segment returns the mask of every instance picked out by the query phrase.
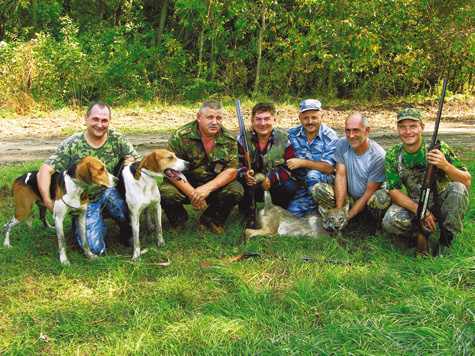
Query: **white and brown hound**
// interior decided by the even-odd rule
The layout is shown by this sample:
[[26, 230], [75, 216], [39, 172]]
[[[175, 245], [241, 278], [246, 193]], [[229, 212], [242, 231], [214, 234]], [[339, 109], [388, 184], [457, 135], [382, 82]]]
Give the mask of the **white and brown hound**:
[[[54, 173], [51, 178], [50, 194], [54, 202], [53, 214], [58, 241], [60, 262], [65, 265], [70, 265], [67, 257], [63, 229], [63, 221], [68, 212], [78, 212], [78, 228], [84, 252], [87, 258], [97, 258], [89, 249], [86, 236], [86, 212], [89, 201], [87, 191], [88, 186], [93, 185], [111, 187], [115, 185], [116, 178], [107, 172], [105, 165], [98, 159], [89, 156], [84, 158], [61, 173]], [[5, 236], [3, 246], [10, 247], [9, 234], [12, 228], [27, 220], [27, 224], [31, 226], [31, 212], [35, 202], [40, 209], [40, 217], [46, 227], [51, 227], [46, 220], [46, 209], [38, 189], [37, 176], [38, 170], [24, 174], [13, 182], [13, 195], [15, 202], [15, 214], [9, 223], [4, 225]]]
[[189, 163], [181, 159], [177, 158], [175, 154], [165, 149], [157, 149], [141, 161], [123, 167], [122, 172], [118, 174], [119, 182], [117, 188], [127, 202], [133, 235], [133, 261], [139, 261], [141, 254], [139, 236], [139, 221], [140, 213], [146, 208], [150, 206], [154, 207], [155, 215], [157, 242], [159, 248], [165, 246], [162, 232], [161, 215], [160, 194], [157, 185], [156, 178], [166, 176], [176, 180], [182, 179], [186, 181], [185, 176], [180, 172], [187, 169]]

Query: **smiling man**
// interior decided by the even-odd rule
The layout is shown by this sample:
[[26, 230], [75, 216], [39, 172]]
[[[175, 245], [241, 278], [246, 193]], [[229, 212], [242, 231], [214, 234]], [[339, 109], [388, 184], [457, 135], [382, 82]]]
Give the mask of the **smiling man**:
[[199, 220], [203, 229], [206, 228], [216, 234], [222, 234], [224, 224], [233, 207], [242, 199], [243, 189], [240, 183], [235, 180], [238, 168], [237, 149], [236, 139], [222, 126], [223, 116], [223, 107], [219, 101], [209, 100], [202, 104], [195, 120], [177, 129], [170, 138], [168, 148], [180, 158], [190, 163], [188, 171], [183, 173], [188, 181], [165, 179], [160, 187], [162, 206], [171, 226], [170, 231], [176, 233], [184, 229], [188, 216], [183, 204], [191, 204], [196, 211], [203, 211]]
[[[53, 155], [49, 157], [39, 170], [38, 177], [38, 186], [44, 202], [47, 208], [52, 211], [54, 205], [50, 194], [51, 176], [56, 172], [62, 172], [86, 156], [90, 156], [100, 159], [105, 165], [111, 174], [121, 159], [125, 159], [126, 164], [139, 159], [139, 155], [125, 136], [119, 132], [109, 128], [111, 117], [110, 107], [104, 102], [95, 102], [90, 105], [85, 116], [86, 129], [72, 136], [61, 143]], [[123, 243], [128, 244], [132, 234], [129, 222], [127, 205], [120, 195], [116, 188], [101, 188], [97, 187], [89, 192], [89, 204], [86, 216], [86, 230], [89, 247], [94, 254], [102, 254], [106, 248], [104, 238], [108, 232], [102, 214], [111, 217], [120, 227], [120, 236]], [[80, 244], [79, 232], [76, 227], [76, 235]]]
[[[256, 182], [254, 175], [257, 173], [262, 173], [266, 175], [266, 179], [255, 191], [255, 197], [256, 201], [263, 201], [263, 196], [264, 190], [269, 190], [273, 204], [277, 205], [285, 209], [295, 194], [297, 188], [296, 183], [292, 180], [292, 176], [287, 164], [288, 160], [295, 157], [293, 148], [287, 133], [274, 127], [277, 121], [276, 116], [276, 110], [273, 103], [266, 102], [262, 102], [255, 105], [252, 109], [251, 123], [252, 127], [251, 131], [246, 131], [246, 138], [239, 134], [238, 139], [239, 166], [238, 179], [246, 190], [244, 196], [239, 205], [240, 212], [245, 215], [248, 214], [251, 201], [249, 191]], [[252, 169], [247, 168], [245, 164], [243, 145], [243, 139], [247, 140], [249, 146]]]
[[[431, 164], [437, 166], [436, 180], [438, 195], [437, 202], [440, 208], [449, 245], [452, 239], [460, 235], [463, 227], [462, 222], [468, 203], [468, 190], [471, 184], [471, 176], [466, 167], [456, 156], [450, 147], [445, 143], [441, 141], [441, 148], [427, 152], [430, 142], [426, 142], [422, 136], [425, 126], [422, 121], [422, 113], [416, 109], [411, 108], [401, 110], [397, 116], [397, 130], [402, 143], [391, 148], [387, 153], [385, 163], [389, 193], [393, 202], [383, 220], [383, 226], [386, 231], [402, 238], [408, 238], [415, 243], [420, 226], [417, 217], [418, 204], [425, 177], [426, 165]], [[436, 221], [432, 211], [434, 207], [434, 199], [431, 193], [428, 208], [423, 224], [434, 232], [436, 228]], [[402, 192], [404, 186], [407, 193]], [[442, 245], [446, 241], [441, 241]]]
[[367, 117], [360, 113], [354, 113], [345, 120], [345, 137], [338, 140], [334, 158], [336, 162], [336, 173], [334, 189], [330, 184], [319, 183], [315, 185], [312, 192], [316, 201], [326, 209], [341, 208], [349, 203], [348, 221], [367, 209], [370, 217], [375, 222], [374, 226], [379, 226], [383, 217], [391, 203], [388, 192], [385, 188], [385, 150], [377, 143], [368, 137], [370, 130]]
[[334, 180], [333, 174], [335, 163], [333, 157], [338, 139], [338, 135], [334, 130], [322, 123], [323, 115], [322, 106], [320, 101], [313, 99], [308, 99], [303, 101], [299, 105], [299, 120], [301, 125], [288, 130], [291, 142], [295, 150], [295, 158], [289, 159], [287, 163], [293, 174], [297, 180], [298, 188], [294, 198], [289, 205], [288, 210], [298, 216], [304, 216], [308, 214], [317, 213], [317, 204], [312, 198], [311, 191], [314, 185], [318, 183], [325, 183], [332, 184]]

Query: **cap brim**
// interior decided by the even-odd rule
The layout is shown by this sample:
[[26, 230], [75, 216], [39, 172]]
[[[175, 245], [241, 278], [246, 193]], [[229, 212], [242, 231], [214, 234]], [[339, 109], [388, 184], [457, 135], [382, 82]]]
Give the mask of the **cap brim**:
[[398, 118], [397, 121], [398, 122], [405, 120], [420, 121], [422, 122], [422, 120], [418, 118], [416, 118], [412, 116], [403, 116], [405, 117]]

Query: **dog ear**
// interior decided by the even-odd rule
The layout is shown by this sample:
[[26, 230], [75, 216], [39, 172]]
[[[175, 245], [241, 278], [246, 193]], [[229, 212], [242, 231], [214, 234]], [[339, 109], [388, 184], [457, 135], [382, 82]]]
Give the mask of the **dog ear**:
[[77, 178], [85, 183], [89, 185], [93, 185], [92, 175], [91, 168], [92, 170], [91, 164], [89, 161], [83, 162], [80, 161], [77, 166]]
[[348, 213], [350, 209], [350, 203], [347, 201], [345, 201], [346, 205], [345, 204], [343, 208], [346, 210], [347, 214]]
[[325, 216], [327, 214], [328, 210], [324, 207], [321, 205], [319, 205], [318, 208], [319, 211], [322, 216]]
[[146, 168], [152, 171], [157, 172], [159, 171], [159, 167], [158, 158], [156, 150], [150, 154], [143, 159], [140, 163], [139, 167], [140, 169], [145, 167]]

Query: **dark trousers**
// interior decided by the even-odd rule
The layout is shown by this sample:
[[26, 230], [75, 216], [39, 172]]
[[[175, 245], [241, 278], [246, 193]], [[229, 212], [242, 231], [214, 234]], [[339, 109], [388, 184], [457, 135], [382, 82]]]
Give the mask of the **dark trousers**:
[[[271, 187], [269, 190], [273, 204], [281, 207], [287, 209], [288, 205], [295, 195], [297, 190], [298, 186], [296, 182], [292, 180], [287, 180], [280, 185], [275, 187]], [[250, 193], [251, 187], [243, 183], [243, 186], [245, 191], [243, 197], [239, 204], [239, 209], [241, 214], [245, 214], [249, 209], [251, 202], [251, 198]], [[254, 194], [256, 202], [264, 202], [264, 190], [260, 186], [255, 188], [255, 192]]]

